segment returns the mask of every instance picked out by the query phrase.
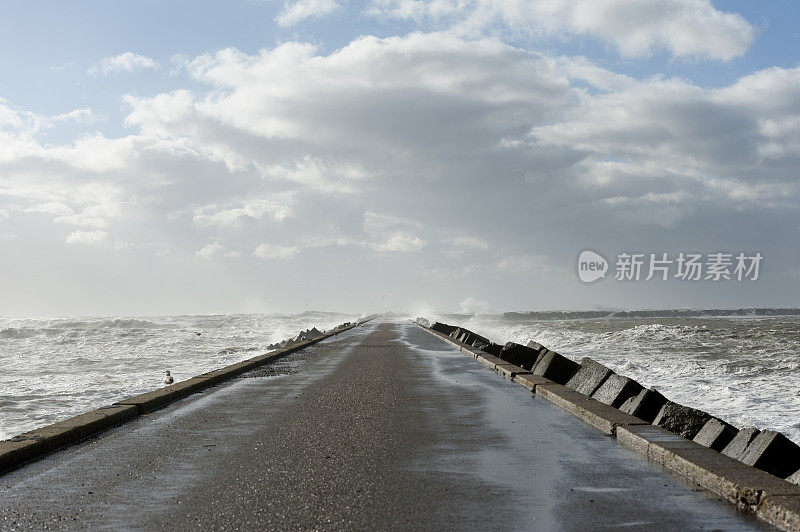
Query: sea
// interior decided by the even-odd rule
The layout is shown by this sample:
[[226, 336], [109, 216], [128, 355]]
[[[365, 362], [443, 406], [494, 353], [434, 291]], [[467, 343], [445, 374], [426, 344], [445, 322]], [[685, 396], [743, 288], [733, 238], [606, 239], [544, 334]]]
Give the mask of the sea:
[[682, 310], [615, 312], [515, 312], [481, 315], [430, 314], [423, 317], [465, 327], [497, 343], [514, 342], [525, 344], [533, 340], [577, 361], [584, 357], [590, 357], [604, 364], [619, 374], [631, 377], [647, 387], [655, 387], [670, 400], [705, 411], [739, 427], [749, 426], [780, 431], [800, 445], [800, 309], [738, 309], [734, 310]]
[[103, 406], [132, 395], [147, 392], [162, 386], [166, 369], [179, 381], [267, 352], [267, 345], [296, 336], [302, 330], [314, 327], [323, 330], [358, 319], [359, 315], [324, 312], [305, 312], [292, 315], [270, 315], [236, 314], [132, 317], [0, 318], [0, 440], [10, 438], [23, 432]]
[[[423, 317], [469, 328], [497, 343], [536, 341], [578, 361], [585, 356], [593, 357], [615, 371], [657, 389], [673, 401], [707, 411], [735, 425], [779, 430], [800, 444], [800, 309], [742, 309], [737, 310], [601, 312], [513, 312], [477, 315], [432, 313]], [[294, 336], [306, 328], [328, 329], [361, 316], [326, 312], [307, 312], [291, 315], [234, 314], [132, 317], [0, 318], [0, 440], [33, 429], [163, 385], [164, 370], [170, 370], [176, 382], [266, 352], [268, 345]]]

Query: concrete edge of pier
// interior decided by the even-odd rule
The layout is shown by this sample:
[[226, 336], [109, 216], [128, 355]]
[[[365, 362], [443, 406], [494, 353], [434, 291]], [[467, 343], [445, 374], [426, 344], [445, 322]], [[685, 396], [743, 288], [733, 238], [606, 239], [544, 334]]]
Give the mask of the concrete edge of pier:
[[372, 320], [376, 316], [370, 316], [352, 324], [338, 327], [324, 333], [320, 337], [300, 342], [290, 346], [217, 369], [165, 387], [127, 398], [82, 414], [23, 433], [8, 440], [0, 441], [0, 474], [19, 468], [23, 465], [134, 419], [141, 415], [164, 407], [174, 402], [236, 377], [244, 373], [268, 364]]
[[522, 368], [418, 323], [414, 321], [416, 325], [506, 378], [524, 387], [578, 418], [671, 472], [695, 483], [742, 509], [754, 513], [761, 519], [783, 530], [800, 530], [800, 486], [748, 465], [615, 408]]

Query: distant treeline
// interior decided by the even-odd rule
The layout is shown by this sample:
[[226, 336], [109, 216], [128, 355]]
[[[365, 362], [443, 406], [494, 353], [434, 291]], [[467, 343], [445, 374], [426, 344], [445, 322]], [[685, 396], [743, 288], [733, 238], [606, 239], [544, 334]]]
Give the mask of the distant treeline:
[[[509, 320], [545, 320], [578, 319], [623, 318], [659, 318], [682, 317], [718, 317], [755, 316], [759, 317], [778, 316], [800, 316], [800, 308], [743, 308], [741, 309], [674, 309], [652, 310], [616, 311], [546, 311], [508, 312], [494, 315]], [[466, 314], [449, 314], [442, 317], [466, 319], [473, 316]]]

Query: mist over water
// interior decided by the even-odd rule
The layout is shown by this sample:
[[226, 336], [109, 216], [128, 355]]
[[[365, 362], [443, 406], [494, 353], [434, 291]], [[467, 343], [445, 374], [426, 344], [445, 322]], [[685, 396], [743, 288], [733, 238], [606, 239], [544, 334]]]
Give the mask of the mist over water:
[[800, 444], [800, 315], [780, 315], [778, 311], [765, 311], [731, 312], [724, 316], [714, 315], [716, 311], [684, 312], [679, 316], [650, 316], [646, 313], [628, 313], [621, 317], [607, 313], [546, 313], [463, 316], [438, 316], [441, 321], [461, 325], [498, 343], [512, 341], [523, 344], [533, 340], [576, 360], [588, 356], [608, 366], [617, 373], [631, 377], [648, 387], [653, 386], [673, 401], [704, 410], [738, 426], [748, 425], [781, 431]]
[[5, 439], [34, 428], [76, 415], [134, 394], [142, 393], [163, 386], [164, 370], [170, 370], [176, 382], [266, 352], [266, 345], [294, 336], [306, 328], [329, 329], [344, 322], [358, 319], [357, 315], [322, 312], [306, 312], [298, 315], [198, 315], [132, 318], [82, 318], [32, 319], [0, 318], [0, 439]]

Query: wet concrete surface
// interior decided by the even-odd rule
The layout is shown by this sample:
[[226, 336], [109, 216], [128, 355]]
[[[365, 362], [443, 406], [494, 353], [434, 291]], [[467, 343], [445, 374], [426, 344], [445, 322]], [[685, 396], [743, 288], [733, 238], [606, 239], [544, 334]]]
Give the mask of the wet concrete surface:
[[0, 477], [0, 529], [370, 529], [593, 530], [603, 528], [686, 530], [745, 530], [767, 528], [751, 516], [675, 478], [518, 385], [508, 381], [415, 326], [402, 323], [369, 323], [298, 353], [271, 367], [179, 402], [95, 438]]

